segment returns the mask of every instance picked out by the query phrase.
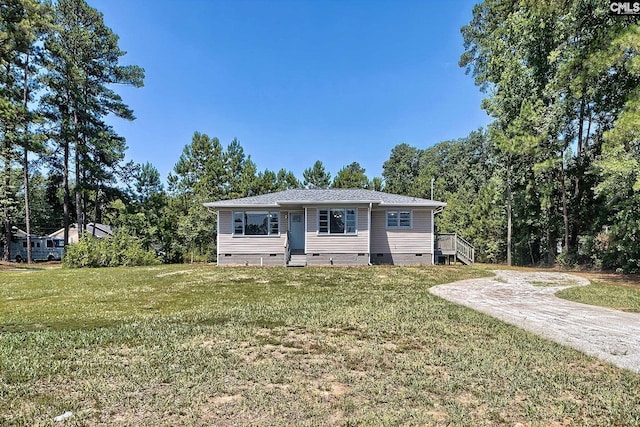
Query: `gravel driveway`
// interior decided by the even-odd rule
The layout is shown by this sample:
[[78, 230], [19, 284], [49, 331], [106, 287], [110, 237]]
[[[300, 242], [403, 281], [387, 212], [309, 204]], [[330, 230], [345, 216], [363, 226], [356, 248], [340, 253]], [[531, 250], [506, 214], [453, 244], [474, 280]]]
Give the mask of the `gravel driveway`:
[[495, 271], [497, 277], [484, 279], [473, 279], [432, 287], [429, 291], [438, 296], [487, 314], [561, 344], [569, 346], [612, 363], [616, 366], [636, 372], [640, 372], [640, 314], [630, 313], [563, 300], [554, 295], [558, 290], [571, 286], [582, 286], [590, 283], [587, 279], [563, 273], [507, 271]]

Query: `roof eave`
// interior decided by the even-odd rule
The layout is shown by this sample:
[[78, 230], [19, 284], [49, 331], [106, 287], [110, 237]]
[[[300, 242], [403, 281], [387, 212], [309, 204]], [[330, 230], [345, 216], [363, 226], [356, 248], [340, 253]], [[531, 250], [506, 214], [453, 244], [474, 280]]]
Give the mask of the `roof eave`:
[[223, 204], [219, 204], [215, 202], [209, 202], [202, 205], [208, 208], [219, 209], [217, 210], [228, 208], [275, 208], [280, 207], [276, 204], [233, 204], [227, 203]]
[[277, 205], [325, 205], [348, 204], [365, 204], [374, 203], [379, 204], [382, 202], [379, 200], [289, 200], [285, 201], [279, 201]]
[[415, 202], [413, 203], [381, 203], [380, 206], [383, 207], [425, 207], [434, 208], [445, 207], [447, 203], [441, 202]]
[[445, 207], [447, 203], [435, 201], [423, 202], [400, 203], [402, 202], [386, 203], [380, 200], [286, 200], [268, 204], [262, 203], [258, 204], [248, 203], [226, 203], [210, 202], [202, 204], [208, 208], [220, 209], [231, 208], [275, 208], [293, 205], [327, 205], [366, 204], [374, 204], [381, 207], [417, 207], [436, 208]]

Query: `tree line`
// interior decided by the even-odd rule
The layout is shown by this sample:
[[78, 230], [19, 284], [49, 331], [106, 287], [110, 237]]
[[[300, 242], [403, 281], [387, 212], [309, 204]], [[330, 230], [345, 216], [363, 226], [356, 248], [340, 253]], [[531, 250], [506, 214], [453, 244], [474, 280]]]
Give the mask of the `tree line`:
[[120, 203], [121, 213], [112, 219], [113, 224], [120, 227], [124, 226], [141, 236], [145, 241], [163, 249], [166, 260], [173, 262], [196, 259], [213, 260], [215, 256], [216, 216], [202, 205], [206, 202], [245, 197], [298, 188], [381, 188], [381, 178], [368, 179], [364, 168], [359, 163], [354, 162], [341, 168], [333, 179], [320, 159], [304, 171], [300, 181], [293, 172], [281, 168], [276, 172], [267, 169], [260, 171], [236, 138], [225, 147], [218, 139], [195, 131], [191, 142], [186, 145], [167, 180], [167, 190], [163, 188], [158, 171], [151, 164], [145, 164], [136, 178], [136, 192], [139, 196], [135, 203]]
[[[520, 251], [534, 262], [541, 258], [550, 265], [557, 260], [566, 264], [589, 262], [599, 266], [622, 268], [627, 271], [638, 271], [640, 267], [639, 163], [640, 157], [637, 133], [633, 130], [639, 123], [638, 107], [640, 83], [640, 28], [637, 17], [610, 15], [606, 2], [587, 0], [560, 2], [544, 1], [540, 2], [488, 0], [475, 6], [472, 21], [462, 29], [466, 47], [459, 64], [469, 71], [486, 94], [483, 107], [494, 119], [488, 130], [496, 152], [495, 159], [501, 167], [506, 190], [507, 239], [506, 256], [510, 263], [512, 247], [531, 247]], [[561, 245], [560, 255], [556, 259], [558, 238]]]
[[204, 208], [201, 202], [257, 195], [292, 188], [365, 188], [428, 198], [444, 201], [449, 205], [436, 219], [437, 231], [459, 233], [474, 243], [479, 260], [525, 265], [581, 264], [632, 271], [640, 270], [640, 144], [637, 130], [640, 126], [640, 28], [636, 18], [610, 15], [606, 5], [598, 0], [549, 1], [485, 0], [474, 7], [472, 20], [461, 29], [465, 46], [460, 62], [486, 95], [481, 105], [494, 121], [462, 138], [422, 148], [403, 143], [393, 148], [380, 176], [370, 179], [357, 161], [345, 166], [332, 178], [320, 160], [305, 170], [301, 179], [285, 169], [260, 171], [237, 139], [224, 145], [216, 138], [197, 132], [185, 147], [165, 185], [154, 165], [124, 162], [125, 142], [104, 120], [110, 114], [133, 121], [133, 112], [113, 89], [115, 83], [142, 87], [145, 72], [139, 66], [119, 64], [124, 53], [118, 47], [118, 36], [103, 24], [102, 15], [83, 0], [62, 0], [52, 3], [29, 0], [6, 0], [0, 6], [0, 195], [5, 245], [15, 224], [39, 235], [64, 226], [67, 235], [70, 223], [104, 222], [136, 235], [147, 247], [163, 252], [166, 260], [211, 259], [215, 251], [215, 216]]
[[589, 265], [635, 272], [640, 271], [640, 137], [640, 28], [636, 17], [610, 15], [607, 3], [596, 0], [542, 1], [485, 0], [474, 7], [472, 21], [461, 29], [465, 48], [460, 61], [486, 95], [481, 106], [493, 119], [487, 130], [475, 132], [460, 140], [445, 142], [423, 150], [404, 145], [397, 146], [385, 166], [385, 182], [387, 190], [419, 195], [426, 194], [428, 179], [435, 176], [437, 193], [449, 205], [438, 219], [441, 230], [461, 232], [479, 246], [480, 259], [525, 265], [540, 264]]

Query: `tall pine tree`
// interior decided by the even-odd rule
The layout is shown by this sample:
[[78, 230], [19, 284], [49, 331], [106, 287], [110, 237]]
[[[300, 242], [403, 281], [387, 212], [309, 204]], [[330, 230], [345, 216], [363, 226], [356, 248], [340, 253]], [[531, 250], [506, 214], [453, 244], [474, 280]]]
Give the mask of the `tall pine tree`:
[[[68, 232], [72, 208], [72, 198], [70, 182], [71, 163], [75, 167], [74, 186], [75, 217], [81, 231], [86, 222], [85, 208], [89, 177], [89, 166], [106, 158], [110, 161], [123, 155], [124, 144], [103, 121], [109, 113], [127, 120], [134, 120], [133, 113], [118, 94], [111, 88], [114, 83], [142, 87], [144, 72], [139, 66], [120, 66], [120, 58], [126, 53], [118, 48], [118, 36], [104, 24], [102, 14], [90, 6], [83, 0], [60, 0], [54, 7], [54, 27], [46, 37], [45, 46], [48, 53], [46, 83], [49, 89], [43, 100], [49, 119], [56, 123], [57, 134], [56, 139], [61, 152], [64, 195], [64, 210], [65, 242], [68, 242]], [[101, 165], [107, 167], [112, 166], [108, 161]]]

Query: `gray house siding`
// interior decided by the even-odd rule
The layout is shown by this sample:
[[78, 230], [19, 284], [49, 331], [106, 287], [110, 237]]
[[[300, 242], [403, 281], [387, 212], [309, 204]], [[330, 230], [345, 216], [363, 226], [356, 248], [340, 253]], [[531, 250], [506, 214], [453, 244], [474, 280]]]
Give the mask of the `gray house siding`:
[[[433, 252], [432, 211], [424, 209], [412, 209], [412, 229], [391, 229], [386, 227], [386, 217], [387, 209], [372, 210], [371, 219], [372, 224], [371, 231], [371, 260], [373, 264], [429, 265], [433, 264]], [[392, 210], [398, 210], [398, 208], [388, 208]]]
[[275, 209], [268, 209], [273, 212], [280, 212], [279, 236], [233, 236], [233, 211], [253, 211], [264, 212], [266, 209], [236, 209], [226, 211], [219, 211], [218, 218], [218, 238], [217, 255], [218, 265], [285, 265], [285, 246], [288, 223], [285, 217], [286, 211]]
[[369, 263], [369, 224], [368, 205], [347, 205], [339, 207], [357, 208], [357, 235], [318, 235], [318, 207], [306, 207], [306, 252], [308, 265], [365, 265]]

